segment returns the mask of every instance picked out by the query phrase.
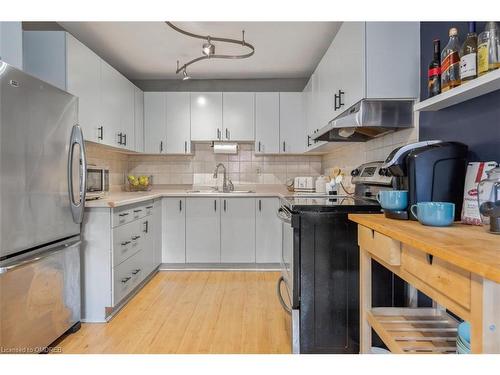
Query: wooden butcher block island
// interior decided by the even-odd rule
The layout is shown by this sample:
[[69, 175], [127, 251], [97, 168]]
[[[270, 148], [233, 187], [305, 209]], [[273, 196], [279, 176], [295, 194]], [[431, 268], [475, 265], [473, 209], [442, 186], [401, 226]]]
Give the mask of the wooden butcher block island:
[[[393, 353], [455, 353], [458, 321], [448, 311], [471, 323], [471, 353], [500, 353], [500, 236], [488, 233], [481, 227], [458, 224], [448, 227], [428, 227], [414, 221], [392, 220], [380, 215], [352, 214], [348, 218], [358, 224], [358, 242], [360, 249], [360, 336], [362, 353], [369, 353], [371, 349], [371, 329], [373, 328]], [[435, 303], [435, 308], [404, 308], [384, 307], [372, 308], [371, 297], [371, 259], [376, 261], [431, 298]]]

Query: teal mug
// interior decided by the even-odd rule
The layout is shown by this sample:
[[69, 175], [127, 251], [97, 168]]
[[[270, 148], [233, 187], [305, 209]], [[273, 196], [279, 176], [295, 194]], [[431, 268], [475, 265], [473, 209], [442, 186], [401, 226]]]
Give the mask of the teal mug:
[[376, 198], [380, 204], [382, 208], [386, 210], [397, 211], [405, 210], [408, 205], [408, 191], [404, 190], [382, 190], [377, 193]]
[[453, 224], [455, 216], [455, 204], [447, 202], [419, 202], [419, 203], [412, 205], [410, 209], [412, 214], [416, 217], [421, 224], [429, 226], [439, 226], [437, 227], [449, 226]]

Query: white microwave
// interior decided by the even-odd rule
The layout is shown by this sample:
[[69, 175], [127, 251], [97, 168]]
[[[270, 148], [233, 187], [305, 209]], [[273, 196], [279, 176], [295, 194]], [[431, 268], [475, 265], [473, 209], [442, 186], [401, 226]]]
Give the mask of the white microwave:
[[103, 167], [91, 166], [87, 166], [87, 175], [86, 180], [87, 184], [86, 195], [86, 200], [91, 200], [103, 198], [109, 190], [109, 169]]

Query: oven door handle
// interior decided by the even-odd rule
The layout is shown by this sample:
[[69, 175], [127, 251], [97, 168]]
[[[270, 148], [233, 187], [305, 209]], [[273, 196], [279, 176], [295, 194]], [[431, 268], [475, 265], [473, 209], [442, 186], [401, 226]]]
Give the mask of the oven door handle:
[[276, 214], [279, 219], [284, 222], [288, 224], [291, 224], [291, 217], [287, 214], [287, 210], [286, 210], [282, 207], [280, 207], [277, 212]]
[[285, 311], [290, 315], [292, 314], [292, 308], [287, 305], [283, 299], [281, 292], [281, 284], [284, 283], [288, 291], [288, 287], [285, 281], [283, 276], [279, 276], [281, 277], [278, 280], [276, 290], [279, 301]]

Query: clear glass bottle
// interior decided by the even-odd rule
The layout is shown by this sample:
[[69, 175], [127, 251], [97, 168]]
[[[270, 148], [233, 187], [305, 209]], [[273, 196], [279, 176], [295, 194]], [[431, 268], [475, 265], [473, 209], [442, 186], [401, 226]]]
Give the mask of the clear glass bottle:
[[476, 22], [469, 22], [469, 31], [465, 40], [461, 48], [460, 59], [460, 78], [462, 82], [467, 81], [473, 79], [477, 77], [477, 45]]
[[500, 44], [499, 31], [496, 22], [487, 22], [484, 31], [478, 36], [478, 75], [480, 76], [488, 72], [500, 67]]
[[460, 45], [458, 37], [458, 30], [452, 27], [449, 31], [449, 36], [450, 38], [447, 44], [443, 49], [441, 53], [441, 92], [444, 92], [461, 84], [460, 75], [460, 59], [459, 55]]

